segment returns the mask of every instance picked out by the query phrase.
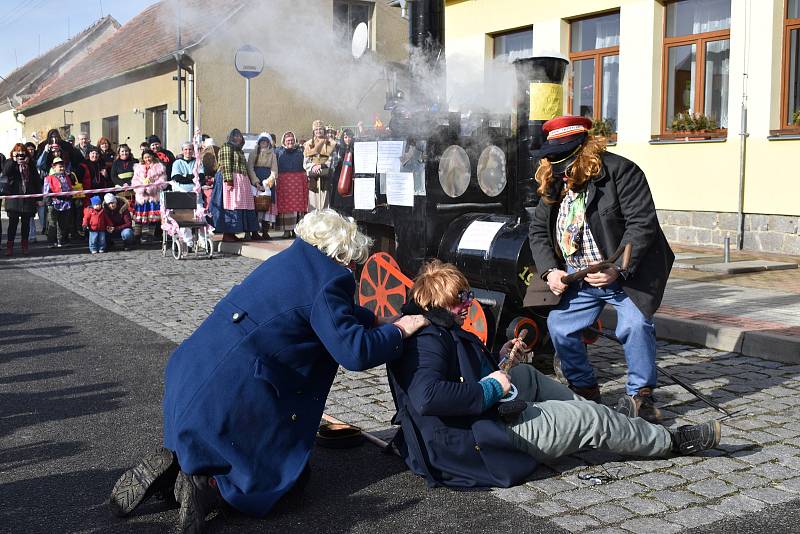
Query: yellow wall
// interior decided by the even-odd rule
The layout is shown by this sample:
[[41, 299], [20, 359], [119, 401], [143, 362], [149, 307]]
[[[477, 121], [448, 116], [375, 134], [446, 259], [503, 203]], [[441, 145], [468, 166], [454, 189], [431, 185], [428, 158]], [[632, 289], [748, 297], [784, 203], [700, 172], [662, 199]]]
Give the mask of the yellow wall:
[[109, 89], [55, 106], [49, 105], [24, 111], [27, 116], [25, 131], [29, 138], [34, 131], [38, 133], [39, 139], [43, 139], [49, 129], [64, 126], [64, 109], [72, 110], [72, 131], [75, 136], [79, 132], [81, 123], [89, 120], [91, 138], [94, 143], [102, 134], [102, 118], [117, 115], [119, 122], [119, 143], [129, 143], [135, 153], [138, 153], [138, 145], [145, 140], [145, 118], [142, 113], [133, 113], [134, 108], [142, 110], [167, 104], [167, 134], [166, 147], [175, 152], [182, 141], [189, 139], [188, 126], [178, 120], [177, 116], [172, 114], [177, 97], [177, 88], [173, 80], [174, 70], [168, 72], [136, 82], [130, 82], [119, 87]]
[[[787, 163], [795, 160], [800, 152], [800, 140], [768, 141], [770, 130], [779, 126], [783, 0], [765, 0], [751, 3], [753, 9], [745, 14], [747, 0], [731, 0], [731, 12], [728, 117], [728, 139], [720, 143], [650, 144], [651, 136], [660, 131], [662, 46], [664, 6], [653, 0], [574, 0], [570, 2], [555, 2], [547, 0], [453, 0], [446, 3], [446, 42], [448, 58], [462, 56], [474, 57], [474, 65], [487, 65], [492, 55], [492, 34], [533, 25], [534, 51], [557, 51], [568, 54], [568, 19], [614, 9], [620, 10], [620, 68], [618, 142], [611, 150], [634, 160], [646, 171], [658, 209], [733, 212], [738, 207], [740, 128], [743, 76], [747, 68], [748, 118], [745, 195], [744, 212], [789, 215], [800, 215], [800, 183], [795, 170], [787, 171]], [[749, 49], [745, 49], [745, 35], [749, 33]]]

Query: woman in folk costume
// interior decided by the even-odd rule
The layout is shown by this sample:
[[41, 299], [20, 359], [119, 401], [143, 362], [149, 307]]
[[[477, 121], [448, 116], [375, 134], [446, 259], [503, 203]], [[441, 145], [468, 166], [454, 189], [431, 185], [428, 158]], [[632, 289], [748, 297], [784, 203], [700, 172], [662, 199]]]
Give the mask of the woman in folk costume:
[[333, 155], [336, 148], [336, 140], [328, 137], [326, 133], [326, 128], [319, 119], [312, 122], [313, 137], [303, 144], [304, 161], [303, 166], [308, 175], [309, 199], [310, 205], [316, 209], [324, 209], [330, 206], [330, 199], [329, 194], [331, 178], [330, 159]]
[[276, 187], [277, 207], [277, 218], [276, 229], [284, 231], [283, 238], [294, 238], [294, 228], [298, 221], [308, 210], [308, 182], [306, 173], [303, 166], [304, 158], [302, 149], [297, 146], [295, 133], [288, 131], [283, 134], [281, 147], [277, 149], [278, 174], [281, 175]]
[[165, 166], [156, 159], [155, 154], [149, 149], [142, 152], [141, 162], [134, 165], [134, 175], [132, 181], [133, 186], [148, 185], [152, 187], [139, 188], [135, 190], [134, 225], [134, 234], [137, 241], [141, 238], [143, 226], [156, 225], [160, 224], [160, 198], [161, 184], [165, 183], [167, 178]]
[[[268, 199], [263, 205], [267, 210], [257, 210], [258, 218], [261, 224], [262, 233], [261, 237], [265, 240], [271, 239], [269, 232], [270, 227], [275, 225], [276, 220], [277, 208], [275, 200], [275, 193], [278, 170], [277, 157], [273, 148], [274, 144], [272, 137], [265, 132], [259, 135], [256, 149], [249, 154], [248, 161], [248, 168], [252, 180], [253, 176], [261, 186], [262, 190], [257, 190], [256, 196]], [[254, 238], [259, 234], [254, 233]]]
[[243, 151], [244, 137], [239, 129], [234, 129], [230, 132], [227, 142], [221, 147], [218, 157], [218, 169], [215, 180], [211, 203], [211, 209], [213, 225], [217, 232], [223, 232], [223, 242], [237, 242], [242, 240], [234, 234], [255, 232], [259, 229], [247, 166], [246, 157]]

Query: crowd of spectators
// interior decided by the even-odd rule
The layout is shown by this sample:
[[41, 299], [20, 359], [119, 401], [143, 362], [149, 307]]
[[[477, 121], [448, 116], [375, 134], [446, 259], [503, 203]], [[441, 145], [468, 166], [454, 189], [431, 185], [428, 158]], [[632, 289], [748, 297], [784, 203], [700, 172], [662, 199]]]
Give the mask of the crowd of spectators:
[[[311, 207], [328, 207], [344, 153], [352, 148], [352, 132], [348, 130], [338, 139], [332, 127], [323, 128], [321, 121], [314, 121], [310, 143], [300, 139], [291, 131], [285, 132], [277, 144], [275, 134], [260, 133], [254, 148], [244, 154], [245, 136], [235, 128], [220, 147], [206, 134], [194, 142], [183, 143], [177, 157], [163, 146], [158, 136], [152, 134], [134, 150], [127, 143], [114, 147], [108, 138], [100, 137], [95, 146], [86, 132], [63, 139], [58, 129], [52, 129], [41, 143], [16, 143], [7, 157], [0, 152], [0, 205], [8, 215], [5, 255], [13, 256], [16, 242], [24, 255], [29, 252], [29, 244], [43, 237], [52, 249], [76, 244], [87, 247], [91, 253], [103, 253], [118, 245], [125, 250], [150, 242], [161, 242], [161, 193], [165, 190], [194, 192], [199, 182], [198, 213], [206, 212], [209, 225], [227, 242], [272, 239], [271, 231], [283, 232], [282, 238], [293, 238], [295, 225]], [[54, 194], [69, 193], [69, 195], [26, 198], [12, 198], [18, 195]], [[193, 247], [191, 231], [183, 230], [186, 243]], [[81, 191], [114, 189], [85, 194]]]

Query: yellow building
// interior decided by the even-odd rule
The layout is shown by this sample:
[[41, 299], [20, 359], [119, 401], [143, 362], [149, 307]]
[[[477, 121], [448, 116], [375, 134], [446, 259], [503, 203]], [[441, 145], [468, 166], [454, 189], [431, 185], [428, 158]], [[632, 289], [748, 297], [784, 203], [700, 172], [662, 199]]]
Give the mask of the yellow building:
[[[299, 137], [311, 136], [311, 122], [317, 118], [337, 126], [356, 124], [360, 119], [371, 124], [373, 115], [361, 116], [359, 109], [382, 110], [384, 102], [384, 63], [406, 58], [407, 25], [398, 12], [382, 2], [355, 0], [310, 0], [301, 6], [292, 0], [216, 0], [158, 1], [121, 27], [106, 43], [20, 106], [26, 118], [25, 133], [43, 135], [53, 127], [70, 133], [87, 132], [94, 143], [101, 135], [109, 138], [113, 146], [127, 142], [137, 154], [139, 145], [150, 134], [159, 135], [166, 146], [176, 152], [197, 126], [221, 145], [232, 128], [245, 129], [245, 79], [237, 73], [234, 62], [237, 49], [246, 44], [259, 48], [264, 58], [263, 72], [251, 81], [250, 132], [281, 132], [294, 129]], [[353, 61], [350, 38], [360, 22], [368, 24], [368, 44], [365, 56], [358, 62]]]
[[664, 229], [670, 241], [691, 244], [721, 244], [727, 234], [736, 244], [740, 209], [743, 215], [743, 246], [747, 249], [799, 255], [800, 177], [796, 162], [800, 156], [800, 0], [572, 0], [568, 2], [539, 0], [448, 0], [445, 15], [449, 92], [467, 78], [491, 84], [499, 62], [546, 51], [562, 53], [571, 63], [564, 89], [563, 113], [584, 115], [603, 121], [612, 134], [612, 150], [637, 162], [647, 174]]

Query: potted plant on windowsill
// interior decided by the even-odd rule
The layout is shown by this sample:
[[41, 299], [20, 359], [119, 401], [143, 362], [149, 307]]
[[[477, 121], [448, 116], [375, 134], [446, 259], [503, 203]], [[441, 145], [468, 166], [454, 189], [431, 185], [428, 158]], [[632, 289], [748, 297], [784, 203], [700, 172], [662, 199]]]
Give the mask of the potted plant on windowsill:
[[594, 137], [604, 138], [608, 142], [616, 142], [616, 132], [614, 120], [610, 118], [602, 118], [600, 119], [593, 119], [592, 124], [592, 128], [590, 132]]
[[708, 139], [714, 137], [719, 137], [719, 131], [715, 119], [700, 113], [685, 112], [677, 114], [674, 118], [671, 125], [671, 133], [670, 137], [674, 139], [699, 140]]

